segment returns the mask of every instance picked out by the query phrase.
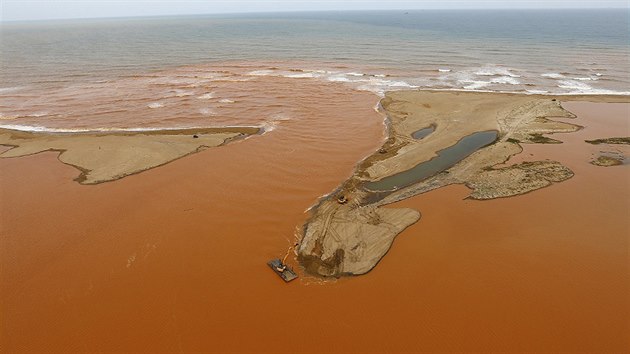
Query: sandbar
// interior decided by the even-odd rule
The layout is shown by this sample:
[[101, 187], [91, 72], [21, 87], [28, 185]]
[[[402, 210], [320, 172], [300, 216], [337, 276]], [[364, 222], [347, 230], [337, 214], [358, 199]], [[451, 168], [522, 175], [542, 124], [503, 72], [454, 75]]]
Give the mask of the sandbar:
[[[396, 235], [420, 219], [420, 213], [409, 208], [397, 209], [383, 206], [435, 189], [454, 184], [463, 184], [472, 190], [467, 198], [483, 200], [520, 195], [570, 179], [575, 174], [560, 162], [551, 160], [525, 162], [506, 165], [507, 160], [523, 151], [522, 144], [555, 144], [562, 143], [543, 134], [569, 133], [581, 130], [581, 126], [553, 119], [564, 118], [572, 119], [576, 116], [563, 108], [560, 101], [627, 102], [630, 98], [622, 96], [551, 96], [496, 93], [430, 91], [390, 91], [379, 103], [387, 116], [388, 137], [382, 147], [359, 163], [353, 175], [328, 197], [323, 199], [312, 211], [312, 215], [304, 227], [303, 237], [298, 249], [298, 259], [309, 273], [324, 276], [360, 275], [369, 272], [389, 250]], [[374, 193], [365, 188], [366, 183], [382, 180], [408, 170], [436, 157], [436, 153], [456, 144], [465, 137], [480, 131], [497, 131], [499, 137], [491, 144], [471, 153], [455, 165], [405, 188]], [[414, 138], [414, 133], [427, 127], [435, 127], [434, 131], [421, 139]], [[371, 225], [369, 231], [365, 230], [366, 220]], [[344, 204], [336, 201], [342, 197]]]
[[237, 139], [262, 132], [259, 127], [225, 127], [221, 128], [202, 128], [136, 131], [99, 131], [65, 133], [49, 132], [33, 132], [5, 129], [0, 129], [0, 145], [13, 147], [1, 153], [0, 157], [5, 158], [26, 156], [46, 151], [59, 151], [59, 161], [78, 168], [82, 172], [75, 180], [83, 184], [95, 184], [115, 180], [153, 168], [210, 147], [216, 147]]

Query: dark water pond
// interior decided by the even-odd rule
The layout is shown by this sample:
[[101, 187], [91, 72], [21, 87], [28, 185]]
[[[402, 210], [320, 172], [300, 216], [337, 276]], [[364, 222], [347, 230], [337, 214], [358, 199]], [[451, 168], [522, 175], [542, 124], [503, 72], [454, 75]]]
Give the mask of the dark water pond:
[[378, 181], [365, 183], [365, 188], [369, 191], [377, 192], [384, 191], [389, 191], [406, 187], [428, 178], [453, 166], [463, 159], [481, 148], [491, 144], [496, 140], [498, 135], [496, 131], [484, 131], [474, 133], [463, 138], [456, 144], [437, 152], [437, 156], [427, 161], [420, 163], [411, 169], [382, 179]]

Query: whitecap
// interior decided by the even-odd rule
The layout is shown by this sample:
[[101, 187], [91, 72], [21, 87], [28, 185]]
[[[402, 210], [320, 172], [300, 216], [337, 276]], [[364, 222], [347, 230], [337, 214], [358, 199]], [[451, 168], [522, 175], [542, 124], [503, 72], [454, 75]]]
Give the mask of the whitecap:
[[564, 78], [565, 76], [559, 73], [552, 72], [550, 73], [544, 73], [540, 75], [540, 76], [548, 78], [557, 79]]
[[147, 107], [153, 109], [160, 108], [164, 106], [162, 103], [158, 102], [152, 102], [147, 105]]
[[384, 80], [384, 84], [389, 87], [401, 87], [412, 88], [416, 88], [419, 86], [412, 85], [406, 82], [402, 81], [390, 81]]
[[276, 72], [273, 70], [257, 70], [247, 73], [247, 75], [256, 76], [268, 76], [273, 74]]
[[355, 88], [358, 90], [371, 92], [383, 97], [386, 90], [384, 88], [376, 86], [370, 85], [362, 85]]
[[588, 91], [593, 90], [591, 86], [585, 83], [579, 81], [571, 80], [560, 80], [557, 86], [560, 88], [570, 89], [574, 90], [583, 91]]
[[526, 90], [527, 93], [534, 94], [544, 94], [549, 93], [549, 91], [543, 90]]
[[217, 102], [222, 103], [234, 103], [235, 101], [228, 99], [221, 99]]
[[14, 87], [0, 87], [0, 94], [12, 92], [21, 90], [23, 87], [16, 86]]
[[451, 72], [451, 69], [443, 68], [439, 68], [438, 71], [441, 72]]
[[180, 97], [184, 97], [194, 95], [194, 92], [181, 90], [180, 89], [176, 89], [175, 91], [174, 89], [175, 95], [175, 96]]
[[316, 74], [312, 72], [304, 72], [306, 73], [291, 74], [283, 75], [283, 77], [292, 78], [312, 78], [316, 77]]
[[199, 114], [200, 113], [203, 115], [208, 115], [212, 116], [217, 114], [216, 113], [213, 109], [209, 108], [203, 108], [199, 110]]
[[485, 87], [491, 84], [491, 82], [487, 81], [476, 81], [472, 80], [470, 81], [460, 81], [460, 83], [464, 84], [468, 84], [463, 86], [464, 89], [473, 90]]
[[516, 85], [520, 84], [520, 81], [514, 78], [515, 77], [505, 76], [499, 76], [501, 77], [496, 77], [491, 79], [490, 81], [491, 83], [500, 84], [507, 84]]
[[270, 116], [270, 120], [273, 121], [286, 121], [290, 120], [290, 118], [287, 114], [283, 113], [275, 113], [271, 115]]
[[213, 80], [213, 82], [243, 82], [250, 81], [255, 78], [247, 77], [236, 77], [238, 78], [230, 77], [223, 77]]
[[354, 76], [361, 77], [361, 76], [365, 76], [365, 74], [356, 72], [349, 72], [344, 75]]
[[328, 81], [335, 82], [350, 82], [351, 80], [344, 76], [337, 75], [335, 76], [331, 76], [327, 78]]
[[278, 123], [275, 121], [268, 121], [264, 123], [263, 123], [261, 127], [263, 131], [262, 134], [263, 135], [269, 132], [273, 131], [277, 129]]
[[506, 76], [514, 78], [518, 78], [521, 76], [511, 72], [512, 69], [505, 68], [501, 67], [490, 66], [486, 66], [474, 72], [476, 73], [473, 74], [480, 76]]
[[36, 112], [26, 115], [28, 117], [42, 117], [48, 115], [48, 112]]
[[[203, 129], [212, 128], [214, 127], [190, 126], [168, 127], [141, 127], [119, 128], [53, 128], [41, 126], [23, 125], [14, 125], [8, 124], [4, 125], [0, 124], [0, 129], [5, 129], [29, 132], [67, 133], [105, 133], [109, 132], [113, 133], [136, 132], [170, 131], [174, 131], [188, 129]], [[261, 128], [257, 126], [220, 126], [220, 128], [242, 128], [246, 127], [251, 128]]]
[[207, 93], [206, 93], [197, 97], [199, 99], [210, 99], [214, 98], [214, 94], [216, 93], [212, 92], [209, 92]]

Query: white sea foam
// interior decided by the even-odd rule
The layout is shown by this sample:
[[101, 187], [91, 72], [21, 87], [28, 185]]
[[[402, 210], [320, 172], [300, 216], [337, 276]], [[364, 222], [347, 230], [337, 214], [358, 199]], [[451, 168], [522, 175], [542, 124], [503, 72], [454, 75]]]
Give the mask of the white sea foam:
[[570, 90], [586, 91], [592, 90], [591, 86], [585, 83], [573, 80], [560, 80], [557, 85], [559, 88], [572, 89]]
[[41, 132], [64, 133], [75, 133], [82, 132], [99, 131], [101, 130], [78, 129], [73, 129], [51, 128], [40, 126], [25, 125], [7, 124], [0, 124], [0, 128], [5, 129], [20, 131], [29, 132]]
[[269, 119], [262, 124], [263, 134], [276, 130], [278, 127], [282, 122], [291, 120], [290, 116], [284, 113], [280, 112], [279, 113], [275, 113], [269, 116]]
[[507, 76], [499, 76], [501, 77], [496, 77], [491, 79], [490, 82], [496, 84], [507, 84], [516, 85], [520, 84], [520, 81], [513, 77]]
[[469, 81], [461, 81], [462, 84], [467, 84], [463, 86], [464, 89], [471, 90], [479, 89], [487, 86], [491, 84], [491, 82], [487, 81], [476, 81], [473, 80]]
[[275, 113], [271, 115], [270, 116], [270, 120], [273, 121], [287, 121], [291, 119], [287, 114], [283, 113]]
[[379, 78], [371, 77], [368, 79], [356, 80], [355, 83], [363, 83], [356, 88], [356, 89], [375, 93], [380, 96], [383, 96], [386, 91], [400, 89], [417, 88], [420, 86], [416, 86], [403, 81], [387, 80]]
[[164, 106], [162, 103], [158, 102], [152, 102], [147, 105], [147, 107], [153, 109], [160, 108]]
[[217, 127], [199, 126], [164, 127], [141, 127], [119, 128], [54, 128], [41, 126], [6, 124], [0, 124], [0, 129], [17, 130], [17, 131], [32, 132], [63, 133], [108, 133], [141, 132], [166, 131], [171, 131], [193, 129], [227, 128], [263, 128], [263, 126], [221, 126]]
[[527, 93], [532, 94], [545, 94], [550, 92], [546, 90], [545, 90], [526, 90]]
[[553, 72], [549, 73], [544, 73], [539, 76], [541, 76], [547, 78], [558, 79], [565, 78], [565, 76], [559, 73], [556, 73]]
[[275, 71], [273, 70], [257, 70], [247, 73], [247, 75], [254, 76], [267, 76], [275, 74]]
[[369, 85], [361, 85], [356, 88], [358, 90], [371, 92], [376, 94], [382, 97], [384, 96], [384, 92], [388, 91], [381, 87]]
[[334, 76], [330, 76], [326, 79], [329, 81], [334, 82], [348, 82], [352, 81], [348, 78], [344, 76], [340, 75], [336, 75]]
[[228, 99], [221, 99], [217, 102], [222, 103], [230, 104], [228, 103], [234, 103], [235, 101]]
[[215, 93], [213, 92], [210, 92], [206, 93], [197, 97], [199, 99], [211, 99], [215, 97]]
[[266, 121], [261, 127], [263, 131], [262, 134], [263, 135], [269, 132], [273, 131], [277, 129], [278, 123], [277, 121]]
[[486, 66], [474, 72], [476, 73], [473, 74], [480, 76], [506, 76], [514, 78], [518, 78], [521, 76], [511, 72], [512, 69], [501, 67], [490, 66]]
[[585, 81], [595, 81], [599, 80], [597, 78], [587, 77], [573, 77], [572, 80]]
[[320, 76], [316, 73], [312, 72], [305, 72], [303, 73], [291, 74], [281, 75], [288, 78], [314, 78]]
[[17, 86], [13, 87], [0, 87], [0, 94], [8, 93], [18, 91], [24, 88], [22, 87]]
[[176, 97], [184, 97], [194, 95], [194, 92], [190, 91], [181, 90], [179, 89], [175, 89], [174, 92]]
[[47, 112], [41, 111], [43, 112], [36, 112], [25, 115], [28, 117], [42, 117], [48, 115], [48, 112]]
[[6, 125], [0, 125], [0, 128], [5, 129], [21, 131], [28, 132], [38, 132], [61, 133], [88, 133], [111, 132], [137, 132], [148, 131], [171, 130], [175, 130], [179, 128], [123, 128], [94, 128], [90, 129], [86, 128], [54, 128], [41, 126], [8, 124]]
[[344, 75], [353, 76], [359, 77], [364, 76], [365, 76], [365, 74], [357, 72], [349, 72]]
[[251, 77], [221, 77], [213, 80], [211, 81], [215, 82], [243, 82], [250, 81], [255, 78]]
[[213, 116], [217, 114], [212, 108], [203, 108], [199, 110], [199, 114], [200, 113], [203, 115]]
[[560, 80], [557, 86], [564, 89], [570, 90], [569, 94], [570, 93], [596, 94], [607, 95], [628, 95], [630, 92], [622, 92], [605, 89], [594, 88], [587, 84], [582, 81], [570, 80]]

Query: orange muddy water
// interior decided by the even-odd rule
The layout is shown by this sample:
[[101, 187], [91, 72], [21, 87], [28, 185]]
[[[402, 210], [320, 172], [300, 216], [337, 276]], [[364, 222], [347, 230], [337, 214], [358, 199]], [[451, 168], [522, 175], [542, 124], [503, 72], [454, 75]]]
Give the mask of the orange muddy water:
[[297, 85], [280, 78], [266, 82], [268, 92], [286, 91], [286, 118], [273, 131], [222, 147], [211, 149], [118, 181], [87, 187], [72, 181], [78, 171], [57, 161], [55, 152], [14, 159], [0, 159], [1, 283], [1, 351], [6, 353], [31, 351], [242, 352], [294, 353], [460, 351], [582, 351], [619, 352], [627, 350], [629, 342], [628, 256], [630, 176], [629, 166], [599, 167], [589, 164], [590, 155], [608, 147], [585, 144], [584, 139], [628, 135], [628, 104], [569, 103], [564, 106], [581, 117], [574, 122], [589, 127], [574, 134], [557, 134], [563, 145], [528, 146], [515, 161], [550, 158], [563, 162], [577, 174], [571, 180], [519, 197], [487, 201], [463, 200], [468, 189], [453, 185], [396, 204], [421, 210], [424, 218], [397, 237], [391, 250], [373, 271], [364, 276], [323, 282], [305, 276], [286, 285], [264, 263], [271, 258], [283, 256], [307, 216], [303, 211], [350, 174], [354, 164], [379, 146], [383, 138], [382, 117], [373, 110], [376, 96], [337, 85], [305, 81]]

